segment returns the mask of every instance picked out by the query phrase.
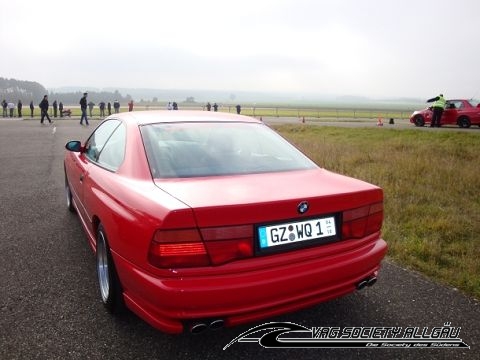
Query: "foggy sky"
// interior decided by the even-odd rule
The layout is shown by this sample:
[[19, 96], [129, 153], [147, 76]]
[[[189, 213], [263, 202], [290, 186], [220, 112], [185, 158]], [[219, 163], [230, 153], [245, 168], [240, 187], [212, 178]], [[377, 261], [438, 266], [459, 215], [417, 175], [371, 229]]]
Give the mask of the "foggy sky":
[[442, 92], [448, 97], [480, 97], [480, 48], [478, 44], [480, 9], [479, 0], [436, 1], [338, 0], [333, 1], [309, 0], [196, 0], [156, 1], [140, 0], [123, 3], [117, 0], [86, 0], [73, 2], [60, 0], [22, 1], [0, 0], [0, 77], [41, 82], [47, 88], [66, 86], [179, 89], [281, 92], [324, 95], [355, 95], [373, 97], [432, 97]]

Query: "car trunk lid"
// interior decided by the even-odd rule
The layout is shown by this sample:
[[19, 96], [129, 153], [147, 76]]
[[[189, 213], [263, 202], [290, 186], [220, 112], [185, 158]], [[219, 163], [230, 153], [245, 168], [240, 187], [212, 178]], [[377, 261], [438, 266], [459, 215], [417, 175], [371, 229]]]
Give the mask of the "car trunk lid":
[[[167, 180], [156, 180], [157, 186], [193, 209], [199, 226], [206, 227], [276, 221], [283, 219], [290, 219], [306, 217], [314, 215], [333, 213], [347, 209], [356, 208], [371, 202], [381, 202], [383, 196], [380, 188], [362, 181], [336, 174], [323, 169], [308, 170], [262, 174]], [[297, 208], [303, 200], [308, 202], [308, 211], [300, 213]]]

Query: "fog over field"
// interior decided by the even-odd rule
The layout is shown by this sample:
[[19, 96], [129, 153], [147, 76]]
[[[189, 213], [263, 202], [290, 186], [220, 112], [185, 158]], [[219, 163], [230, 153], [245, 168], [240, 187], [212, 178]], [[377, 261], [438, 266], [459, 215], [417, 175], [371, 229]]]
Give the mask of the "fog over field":
[[287, 94], [305, 98], [350, 96], [373, 98], [429, 98], [442, 92], [448, 97], [480, 97], [480, 49], [476, 44], [480, 3], [476, 0], [401, 1], [397, 2], [374, 0], [359, 2], [355, 0], [324, 1], [310, 0], [203, 0], [154, 1], [142, 0], [126, 3], [111, 0], [72, 2], [45, 0], [40, 2], [26, 2], [2, 1], [0, 16], [0, 42], [3, 46], [0, 61], [0, 77], [37, 81], [50, 90], [69, 86], [104, 89], [130, 88], [179, 90], [184, 89], [218, 91], [230, 93], [243, 92]]

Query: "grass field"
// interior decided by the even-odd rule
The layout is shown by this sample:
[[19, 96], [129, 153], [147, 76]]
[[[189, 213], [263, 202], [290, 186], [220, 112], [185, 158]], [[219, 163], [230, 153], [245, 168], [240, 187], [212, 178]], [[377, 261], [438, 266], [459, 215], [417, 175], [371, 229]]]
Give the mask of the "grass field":
[[[303, 107], [271, 106], [267, 105], [257, 106], [249, 105], [242, 108], [242, 115], [261, 117], [294, 117], [310, 119], [348, 119], [361, 121], [367, 119], [376, 119], [381, 116], [385, 120], [390, 118], [399, 119], [408, 119], [413, 110], [405, 109], [373, 109], [363, 108], [353, 109], [354, 108]], [[159, 109], [163, 110], [166, 106], [134, 105], [134, 111], [141, 111]], [[236, 113], [235, 105], [224, 105], [219, 108], [219, 112], [225, 112]], [[181, 109], [194, 110], [203, 110], [202, 105], [196, 105], [192, 104], [188, 105], [181, 104]], [[81, 113], [79, 106], [65, 106], [72, 110], [72, 116], [76, 117], [80, 117]], [[95, 106], [92, 113], [94, 118], [98, 118], [100, 113], [98, 106]], [[30, 118], [30, 109], [26, 106], [23, 110], [24, 118]], [[34, 117], [40, 117], [40, 110], [37, 106], [34, 110]], [[49, 110], [49, 116], [54, 115], [51, 106]], [[128, 111], [126, 107], [121, 107], [120, 112]]]
[[478, 169], [480, 142], [480, 131], [451, 132], [429, 131], [358, 128], [354, 129], [295, 125], [274, 126], [277, 131], [297, 145], [318, 164], [332, 171], [362, 179], [384, 188], [385, 206], [385, 216], [383, 235], [389, 246], [389, 256], [405, 266], [419, 271], [433, 278], [460, 289], [470, 295], [480, 299], [480, 173]]

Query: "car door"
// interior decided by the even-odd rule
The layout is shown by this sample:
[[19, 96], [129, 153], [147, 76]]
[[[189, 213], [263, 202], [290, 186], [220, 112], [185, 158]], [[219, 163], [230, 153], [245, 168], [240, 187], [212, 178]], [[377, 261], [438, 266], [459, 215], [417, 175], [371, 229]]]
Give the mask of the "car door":
[[[95, 169], [99, 167], [110, 173], [115, 171], [118, 166], [118, 159], [111, 167], [108, 162], [102, 162], [102, 152], [107, 146], [109, 140], [114, 132], [122, 123], [118, 120], [112, 119], [104, 122], [100, 125], [95, 130], [88, 139], [85, 145], [85, 150], [82, 155], [88, 164], [81, 167], [81, 172], [79, 175], [80, 190], [79, 191], [82, 207], [80, 211], [85, 224], [89, 231], [93, 231], [92, 226], [92, 208], [95, 201], [91, 198], [94, 198], [95, 184], [99, 183], [95, 176], [102, 176]], [[81, 156], [79, 163], [83, 163]], [[123, 162], [123, 152], [121, 155]]]
[[458, 102], [454, 101], [448, 101], [447, 100], [445, 109], [442, 116], [441, 123], [443, 125], [449, 124], [448, 125], [454, 124], [455, 125], [457, 120], [458, 114], [458, 106], [459, 106]]
[[85, 214], [83, 202], [83, 180], [85, 175], [89, 170], [90, 163], [85, 155], [83, 151], [79, 152], [70, 151], [66, 153], [69, 158], [68, 161], [65, 161], [65, 173], [68, 174], [68, 181], [71, 193], [74, 201], [77, 206], [79, 214], [82, 219], [85, 217]]

